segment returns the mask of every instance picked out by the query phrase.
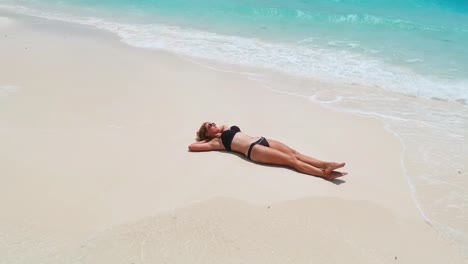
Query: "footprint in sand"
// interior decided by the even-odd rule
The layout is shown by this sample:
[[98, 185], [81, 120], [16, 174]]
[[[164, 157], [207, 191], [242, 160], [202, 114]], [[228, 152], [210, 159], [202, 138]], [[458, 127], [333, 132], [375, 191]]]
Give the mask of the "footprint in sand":
[[0, 97], [8, 96], [9, 95], [18, 91], [20, 88], [19, 86], [9, 85], [2, 85], [4, 86], [0, 86]]

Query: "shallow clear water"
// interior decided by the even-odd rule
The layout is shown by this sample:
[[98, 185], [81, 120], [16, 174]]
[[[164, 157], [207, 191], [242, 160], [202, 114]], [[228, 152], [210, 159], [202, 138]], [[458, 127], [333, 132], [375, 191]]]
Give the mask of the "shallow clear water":
[[[408, 178], [408, 183], [423, 217], [431, 223], [448, 238], [459, 244], [468, 252], [468, 187], [465, 170], [468, 154], [465, 139], [468, 133], [468, 108], [462, 103], [468, 100], [468, 0], [396, 0], [392, 1], [374, 0], [269, 0], [206, 0], [202, 1], [180, 0], [100, 0], [0, 0], [0, 7], [16, 12], [94, 26], [117, 34], [127, 44], [144, 48], [162, 49], [192, 57], [210, 59], [234, 64], [259, 67], [280, 71], [290, 75], [348, 84], [355, 83], [367, 85], [365, 92], [350, 85], [337, 85], [333, 87], [305, 87], [269, 76], [256, 77], [256, 81], [273, 90], [305, 97], [324, 106], [381, 119], [388, 129], [399, 138], [405, 149], [402, 163]], [[430, 100], [426, 98], [440, 98], [449, 102]]]
[[274, 1], [248, 0], [239, 1], [225, 0], [207, 0], [203, 1], [179, 0], [172, 1], [144, 0], [135, 1], [123, 0], [92, 1], [88, 0], [0, 0], [1, 5], [22, 6], [47, 15], [63, 16], [112, 30], [123, 38], [125, 42], [141, 47], [166, 48], [193, 56], [212, 58], [224, 57], [227, 62], [238, 63], [275, 68], [297, 75], [373, 85], [406, 94], [455, 100], [460, 99], [468, 100], [468, 1], [417, 0], [407, 1], [358, 0]]

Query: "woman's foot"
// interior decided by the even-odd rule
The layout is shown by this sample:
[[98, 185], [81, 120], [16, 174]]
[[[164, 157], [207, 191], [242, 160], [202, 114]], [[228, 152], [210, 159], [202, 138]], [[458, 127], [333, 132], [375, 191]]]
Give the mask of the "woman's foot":
[[346, 163], [339, 163], [333, 162], [329, 162], [324, 170], [325, 174], [330, 174], [336, 169], [344, 167]]
[[337, 178], [344, 176], [348, 174], [347, 172], [343, 172], [333, 171], [329, 174], [322, 177], [325, 179], [331, 181]]

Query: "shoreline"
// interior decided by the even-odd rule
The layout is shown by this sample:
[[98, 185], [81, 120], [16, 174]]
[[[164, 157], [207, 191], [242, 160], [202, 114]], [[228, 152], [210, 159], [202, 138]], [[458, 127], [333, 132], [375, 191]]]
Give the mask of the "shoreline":
[[[367, 200], [376, 203], [401, 218], [422, 223], [414, 206], [406, 204], [411, 199], [398, 160], [402, 148], [395, 137], [389, 134], [378, 121], [327, 110], [306, 100], [262, 91], [257, 84], [234, 73], [218, 73], [188, 64], [175, 55], [153, 50], [144, 50], [127, 46], [108, 33], [85, 27], [72, 27], [64, 23], [48, 21], [40, 25], [31, 25], [32, 18], [8, 25], [10, 42], [3, 45], [11, 54], [3, 54], [7, 62], [22, 66], [22, 70], [4, 65], [1, 70], [7, 74], [0, 85], [16, 85], [20, 89], [1, 99], [5, 100], [1, 130], [5, 137], [2, 143], [9, 156], [0, 157], [6, 162], [6, 173], [13, 176], [9, 183], [13, 190], [5, 190], [2, 204], [11, 199], [14, 204], [3, 204], [5, 210], [14, 220], [30, 218], [44, 223], [42, 229], [54, 224], [58, 234], [65, 232], [75, 233], [79, 241], [97, 231], [186, 206], [190, 202], [208, 200], [212, 197], [227, 197], [258, 205], [288, 201], [311, 196], [316, 197], [329, 196], [347, 200]], [[238, 123], [244, 130], [277, 138], [305, 153], [324, 159], [345, 159], [348, 163], [350, 175], [343, 179], [345, 188], [311, 178], [289, 170], [256, 165], [223, 153], [186, 153], [186, 148], [203, 118]], [[445, 242], [437, 240], [436, 232], [425, 230], [415, 236], [429, 236], [427, 246], [443, 246], [445, 257], [460, 259]], [[353, 154], [357, 147], [387, 157], [374, 160], [376, 164], [367, 165], [366, 160]], [[49, 193], [36, 201], [36, 208], [21, 201], [21, 195], [39, 194], [48, 189]], [[60, 214], [54, 213], [57, 219], [53, 220], [49, 214], [59, 208], [72, 214], [60, 222]], [[166, 127], [177, 127], [176, 131], [163, 141]], [[95, 216], [79, 221], [72, 219], [85, 212]], [[40, 187], [23, 189], [25, 183], [32, 180]], [[321, 142], [310, 138], [327, 138], [334, 141]], [[30, 53], [17, 45], [26, 42]], [[401, 250], [395, 238], [390, 246]], [[65, 208], [71, 205], [78, 208], [74, 213]], [[32, 171], [43, 177], [31, 179]], [[20, 169], [14, 164], [20, 160], [24, 166]], [[357, 252], [349, 249], [346, 254], [353, 256]], [[160, 174], [171, 175], [177, 179], [161, 177]], [[155, 201], [155, 205], [144, 205], [145, 201]], [[303, 121], [313, 117], [314, 123], [310, 124]], [[155, 160], [161, 161], [158, 168], [153, 167]], [[193, 177], [193, 171], [198, 171], [198, 180]], [[181, 162], [187, 164], [186, 169], [178, 166]], [[405, 193], [393, 193], [406, 187]], [[218, 98], [230, 98], [224, 102], [219, 102]], [[316, 129], [317, 124], [324, 126], [321, 131]], [[418, 257], [409, 252], [405, 252], [406, 256]], [[121, 197], [126, 193], [131, 193], [132, 197]], [[343, 129], [352, 135], [342, 135]], [[25, 142], [30, 150], [20, 146]], [[306, 149], [313, 149], [315, 153], [308, 153]], [[372, 131], [367, 136], [361, 131]], [[203, 166], [207, 161], [212, 168]], [[63, 77], [53, 72], [61, 71]], [[95, 64], [88, 64], [93, 57]], [[290, 131], [299, 131], [292, 136]], [[58, 196], [64, 199], [57, 203]]]
[[[208, 61], [212, 60], [218, 61], [222, 64], [237, 65], [242, 68], [252, 67], [257, 68], [263, 68], [273, 72], [278, 71], [282, 74], [291, 75], [297, 78], [311, 78], [311, 71], [310, 73], [301, 72], [300, 68], [313, 68], [321, 74], [312, 76], [315, 79], [327, 80], [327, 82], [356, 83], [361, 86], [368, 86], [381, 88], [390, 93], [399, 93], [431, 100], [438, 100], [465, 105], [468, 98], [466, 94], [451, 95], [439, 94], [445, 90], [453, 90], [464, 91], [466, 80], [452, 80], [450, 87], [446, 87], [451, 80], [438, 76], [426, 75], [419, 71], [414, 71], [405, 63], [395, 66], [383, 62], [375, 64], [379, 60], [362, 54], [344, 53], [335, 59], [341, 60], [347, 59], [350, 67], [365, 68], [360, 77], [355, 80], [354, 75], [343, 72], [334, 76], [331, 69], [325, 70], [319, 68], [315, 69], [314, 65], [324, 63], [333, 68], [340, 67], [340, 64], [328, 65], [326, 58], [334, 55], [340, 50], [329, 49], [326, 54], [310, 54], [314, 49], [306, 51], [290, 50], [289, 57], [299, 52], [302, 57], [312, 57], [319, 56], [323, 58], [312, 63], [305, 61], [301, 61], [302, 66], [298, 68], [289, 68], [287, 60], [283, 61], [281, 57], [273, 59], [274, 54], [263, 54], [267, 58], [259, 58], [251, 61], [249, 56], [240, 59], [232, 58], [226, 60], [221, 58], [229, 57], [229, 54], [244, 53], [245, 51], [232, 50], [226, 53], [219, 53], [215, 56], [209, 56], [213, 51], [216, 55], [217, 50], [193, 49], [194, 53], [186, 50], [179, 45], [188, 46], [195, 44], [182, 36], [202, 34], [201, 40], [206, 41], [205, 45], [212, 45], [211, 41], [217, 42], [229, 41], [230, 37], [238, 37], [225, 33], [219, 33], [194, 29], [185, 32], [184, 27], [162, 24], [158, 20], [156, 28], [151, 29], [145, 28], [135, 29], [132, 25], [109, 20], [109, 14], [101, 13], [106, 19], [102, 20], [100, 16], [96, 17], [91, 13], [86, 16], [80, 16], [68, 7], [64, 9], [69, 15], [63, 16], [62, 12], [51, 11], [45, 4], [44, 8], [52, 12], [42, 12], [40, 7], [31, 8], [25, 6], [5, 5], [0, 7], [10, 12], [21, 15], [37, 17], [48, 20], [82, 25], [109, 32], [118, 36], [122, 42], [133, 47], [157, 50], [173, 53]], [[285, 48], [289, 50], [291, 44], [279, 42], [274, 44], [255, 38], [251, 39], [247, 36], [239, 37], [248, 42], [241, 45], [250, 45], [254, 48], [259, 45], [263, 47], [255, 51], [260, 54], [264, 50], [274, 49], [278, 53], [283, 53]], [[144, 34], [139, 36], [139, 30], [149, 30], [150, 34], [162, 35], [162, 39]], [[381, 69], [381, 75], [375, 75], [371, 74], [376, 67]], [[360, 65], [351, 63], [355, 60], [363, 60], [368, 62]], [[426, 86], [425, 91], [418, 90], [419, 86]], [[227, 37], [228, 41], [217, 39], [219, 37]], [[268, 63], [259, 63], [264, 59], [268, 59]], [[169, 42], [159, 41], [169, 37]], [[440, 87], [446, 88], [434, 93]], [[281, 59], [281, 64], [274, 64]], [[299, 58], [292, 58], [293, 61], [301, 58]], [[428, 92], [426, 87], [431, 87]], [[247, 59], [249, 63], [243, 63]], [[229, 44], [236, 46], [233, 42]]]

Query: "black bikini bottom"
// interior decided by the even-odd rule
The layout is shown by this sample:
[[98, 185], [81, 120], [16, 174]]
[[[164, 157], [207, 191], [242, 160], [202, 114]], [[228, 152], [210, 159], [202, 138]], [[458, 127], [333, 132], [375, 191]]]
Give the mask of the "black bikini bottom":
[[251, 157], [251, 152], [253, 148], [256, 144], [259, 144], [266, 147], [269, 147], [269, 144], [267, 140], [265, 139], [267, 138], [261, 137], [260, 139], [256, 141], [251, 144], [248, 150], [248, 152], [247, 156], [249, 160], [251, 160], [250, 155]]

